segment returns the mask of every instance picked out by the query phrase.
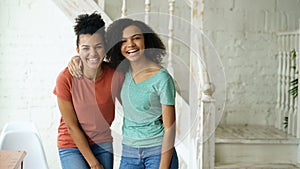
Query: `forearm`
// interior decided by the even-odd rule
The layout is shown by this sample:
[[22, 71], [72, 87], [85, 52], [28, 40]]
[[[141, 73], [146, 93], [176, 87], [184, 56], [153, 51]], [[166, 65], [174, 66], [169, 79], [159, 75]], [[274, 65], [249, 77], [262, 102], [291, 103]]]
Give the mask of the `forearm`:
[[175, 135], [175, 125], [166, 130], [165, 132], [162, 145], [161, 159], [160, 164], [160, 168], [158, 169], [169, 169], [169, 168], [171, 161], [174, 149]]
[[161, 160], [159, 169], [169, 169], [173, 153], [174, 149], [174, 148], [171, 149], [165, 152], [162, 152], [161, 156]]
[[98, 161], [91, 150], [88, 142], [84, 134], [80, 128], [79, 127], [75, 127], [73, 128], [69, 128], [69, 131], [72, 138], [77, 147], [86, 160], [90, 167], [97, 165], [99, 163]]
[[175, 138], [176, 126], [175, 107], [175, 106], [162, 105], [162, 119], [164, 127], [164, 135], [162, 145], [161, 160], [160, 165], [160, 169], [167, 169], [169, 168], [173, 153], [174, 149]]

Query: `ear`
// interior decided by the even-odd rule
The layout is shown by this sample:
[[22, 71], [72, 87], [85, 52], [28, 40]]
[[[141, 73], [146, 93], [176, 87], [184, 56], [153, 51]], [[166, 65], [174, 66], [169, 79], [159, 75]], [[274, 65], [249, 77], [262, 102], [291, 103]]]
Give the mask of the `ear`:
[[77, 46], [76, 50], [79, 55], [79, 48]]

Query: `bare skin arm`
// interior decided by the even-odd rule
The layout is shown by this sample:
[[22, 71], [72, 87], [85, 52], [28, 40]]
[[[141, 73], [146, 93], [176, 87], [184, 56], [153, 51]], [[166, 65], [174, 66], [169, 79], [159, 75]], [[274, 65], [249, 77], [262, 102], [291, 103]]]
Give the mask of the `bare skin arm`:
[[78, 123], [78, 119], [77, 119], [73, 105], [70, 101], [66, 101], [59, 98], [57, 99], [59, 108], [63, 118], [68, 128], [69, 132], [77, 147], [84, 157], [88, 163], [91, 169], [103, 169], [103, 167], [96, 158], [92, 152], [90, 148], [87, 140], [85, 136]]
[[70, 73], [73, 77], [80, 78], [84, 77], [83, 76], [82, 67], [82, 63], [80, 57], [76, 56], [73, 56], [68, 64], [68, 69]]
[[172, 157], [172, 156], [174, 149], [175, 138], [176, 126], [175, 107], [175, 106], [166, 105], [162, 105], [162, 118], [164, 126], [165, 133], [164, 134], [162, 146], [162, 152], [160, 165], [159, 169], [169, 169], [170, 164]]

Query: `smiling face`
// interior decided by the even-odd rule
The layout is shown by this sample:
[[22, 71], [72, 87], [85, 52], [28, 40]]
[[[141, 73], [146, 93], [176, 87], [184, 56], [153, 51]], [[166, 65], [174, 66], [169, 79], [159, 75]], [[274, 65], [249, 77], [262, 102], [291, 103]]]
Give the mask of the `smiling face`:
[[122, 55], [127, 58], [130, 62], [134, 62], [138, 60], [142, 57], [146, 57], [144, 55], [145, 44], [144, 41], [144, 37], [141, 31], [138, 27], [134, 25], [129, 25], [131, 26], [126, 27], [123, 31], [122, 39], [121, 50]]
[[77, 50], [83, 63], [84, 69], [87, 70], [97, 70], [101, 64], [103, 60], [105, 55], [105, 51], [103, 38], [101, 34], [97, 33], [96, 33], [92, 35], [90, 34], [83, 34], [79, 35], [79, 44]]

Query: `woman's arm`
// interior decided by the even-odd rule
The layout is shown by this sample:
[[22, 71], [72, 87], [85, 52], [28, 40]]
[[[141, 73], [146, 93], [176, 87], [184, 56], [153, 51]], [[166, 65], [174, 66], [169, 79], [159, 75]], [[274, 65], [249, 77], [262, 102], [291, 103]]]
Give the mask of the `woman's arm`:
[[73, 105], [70, 101], [66, 101], [61, 99], [58, 97], [57, 99], [59, 108], [62, 115], [64, 121], [74, 142], [79, 150], [82, 154], [92, 169], [103, 169], [102, 165], [101, 165], [92, 152], [85, 136], [78, 123], [78, 122]]
[[169, 169], [170, 164], [172, 157], [174, 149], [175, 138], [176, 130], [176, 121], [175, 110], [175, 106], [171, 105], [162, 105], [162, 118], [164, 126], [164, 135], [163, 139], [162, 148], [161, 160], [159, 169]]

